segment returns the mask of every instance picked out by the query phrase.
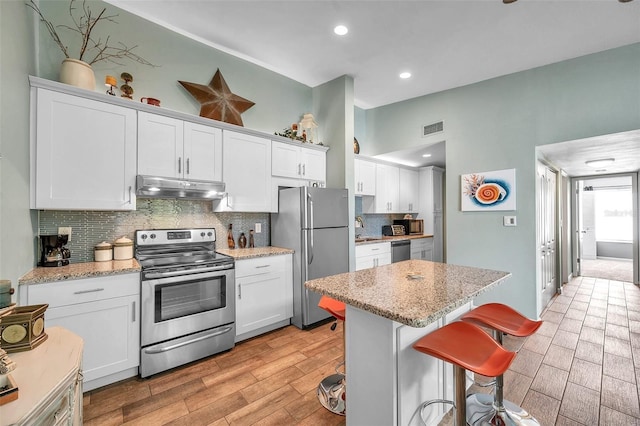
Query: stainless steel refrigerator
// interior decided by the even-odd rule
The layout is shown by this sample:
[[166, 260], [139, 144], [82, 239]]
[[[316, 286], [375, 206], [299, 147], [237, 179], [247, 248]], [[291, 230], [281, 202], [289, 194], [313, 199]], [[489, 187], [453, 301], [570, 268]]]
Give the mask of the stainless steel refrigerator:
[[294, 300], [292, 324], [303, 329], [331, 316], [327, 312], [317, 307], [321, 295], [306, 289], [303, 284], [309, 280], [342, 273], [349, 272], [348, 210], [348, 194], [346, 189], [318, 188], [314, 187], [285, 188], [279, 191], [279, 212], [271, 214], [271, 244], [274, 246], [293, 249], [293, 270]]

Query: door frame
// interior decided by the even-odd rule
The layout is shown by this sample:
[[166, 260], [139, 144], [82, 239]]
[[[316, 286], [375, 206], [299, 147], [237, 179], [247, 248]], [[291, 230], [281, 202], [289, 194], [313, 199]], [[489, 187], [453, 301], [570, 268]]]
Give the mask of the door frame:
[[633, 213], [632, 217], [633, 255], [633, 284], [640, 285], [640, 234], [639, 213], [640, 207], [638, 193], [639, 172], [632, 172], [628, 173], [620, 173], [592, 175], [571, 177], [571, 188], [573, 192], [571, 199], [571, 207], [572, 211], [571, 218], [572, 246], [571, 254], [572, 258], [572, 276], [580, 276], [577, 274], [578, 270], [577, 261], [579, 254], [577, 227], [578, 223], [578, 202], [577, 198], [579, 194], [576, 193], [576, 182], [585, 180], [615, 177], [623, 177], [630, 176], [632, 180], [632, 203]]

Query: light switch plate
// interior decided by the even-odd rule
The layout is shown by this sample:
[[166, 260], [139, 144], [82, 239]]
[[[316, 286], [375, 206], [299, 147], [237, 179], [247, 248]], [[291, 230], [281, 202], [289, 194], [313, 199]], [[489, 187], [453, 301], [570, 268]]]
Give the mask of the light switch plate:
[[503, 225], [509, 227], [513, 227], [517, 226], [517, 221], [516, 216], [504, 216], [503, 219]]
[[68, 240], [71, 241], [72, 227], [58, 227], [58, 235], [68, 235]]
[[261, 223], [255, 223], [255, 225], [254, 229], [255, 233], [261, 233]]

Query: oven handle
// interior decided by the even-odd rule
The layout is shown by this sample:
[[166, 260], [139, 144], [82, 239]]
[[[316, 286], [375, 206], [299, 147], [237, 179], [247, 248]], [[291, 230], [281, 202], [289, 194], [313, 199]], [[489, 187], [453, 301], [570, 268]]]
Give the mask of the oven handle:
[[147, 348], [143, 351], [148, 354], [157, 354], [162, 353], [188, 345], [194, 343], [221, 335], [227, 333], [232, 330], [232, 327], [226, 327], [213, 333], [198, 337], [194, 339], [170, 345], [164, 346], [157, 348]]
[[219, 265], [219, 266], [189, 270], [174, 271], [160, 272], [146, 272], [143, 277], [152, 279], [156, 278], [160, 278], [180, 276], [187, 276], [197, 274], [201, 274], [214, 271], [218, 271], [230, 269], [233, 269], [233, 265]]
[[[175, 283], [183, 281], [189, 281], [195, 279], [203, 279], [222, 276], [221, 275], [218, 270], [213, 272], [193, 274], [182, 274], [178, 276], [166, 276], [162, 275], [162, 278], [152, 279], [143, 279], [142, 282], [143, 284], [154, 285]], [[152, 274], [150, 274], [145, 277], [148, 277]]]

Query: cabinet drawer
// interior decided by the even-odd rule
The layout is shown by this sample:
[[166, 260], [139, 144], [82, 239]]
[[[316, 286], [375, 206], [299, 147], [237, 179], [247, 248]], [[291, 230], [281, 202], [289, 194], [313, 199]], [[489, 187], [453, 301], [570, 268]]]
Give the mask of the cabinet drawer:
[[277, 255], [275, 256], [270, 256], [236, 261], [236, 278], [244, 277], [254, 275], [263, 274], [267, 274], [284, 271], [286, 267], [286, 257], [291, 255]]
[[107, 299], [129, 295], [136, 295], [140, 293], [140, 277], [138, 273], [131, 273], [95, 278], [89, 278], [74, 280], [63, 281], [41, 284], [33, 284], [28, 286], [28, 305], [48, 303], [50, 308]]
[[384, 243], [368, 244], [356, 246], [355, 251], [355, 256], [357, 257], [375, 255], [379, 255], [385, 253], [391, 253], [391, 246], [389, 242]]

